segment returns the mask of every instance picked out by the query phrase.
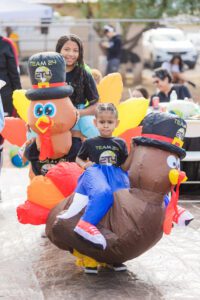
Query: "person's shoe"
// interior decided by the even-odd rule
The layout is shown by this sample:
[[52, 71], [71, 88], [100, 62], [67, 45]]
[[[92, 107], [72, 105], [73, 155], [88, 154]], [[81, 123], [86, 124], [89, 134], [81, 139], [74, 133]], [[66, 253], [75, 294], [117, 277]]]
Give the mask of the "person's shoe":
[[127, 271], [127, 266], [123, 264], [111, 264], [113, 265], [108, 265], [109, 268], [115, 270], [113, 271], [120, 272]]
[[84, 272], [87, 274], [98, 274], [98, 268], [96, 267], [84, 267]]
[[106, 240], [104, 237], [97, 228], [97, 227], [83, 220], [80, 220], [74, 229], [75, 232], [86, 240], [91, 242], [92, 243], [96, 246], [102, 248], [100, 249], [105, 249], [106, 247]]

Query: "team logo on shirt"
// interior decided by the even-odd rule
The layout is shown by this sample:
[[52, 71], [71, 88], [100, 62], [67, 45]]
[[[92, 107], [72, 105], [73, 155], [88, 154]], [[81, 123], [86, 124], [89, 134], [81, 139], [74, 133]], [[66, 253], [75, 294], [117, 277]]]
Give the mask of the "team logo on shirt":
[[102, 152], [99, 159], [99, 163], [105, 165], [115, 165], [117, 162], [117, 157], [115, 153], [112, 151], [109, 150]]

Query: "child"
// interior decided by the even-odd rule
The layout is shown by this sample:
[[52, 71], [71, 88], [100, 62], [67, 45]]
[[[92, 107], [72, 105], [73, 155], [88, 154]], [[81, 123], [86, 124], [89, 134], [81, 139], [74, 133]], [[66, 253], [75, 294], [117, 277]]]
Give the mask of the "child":
[[[58, 39], [56, 47], [56, 52], [60, 53], [64, 57], [66, 64], [66, 82], [71, 85], [74, 89], [74, 91], [70, 98], [73, 104], [78, 110], [80, 117], [79, 121], [76, 124], [72, 129], [72, 136], [75, 138], [83, 138], [83, 136], [89, 138], [97, 136], [99, 134], [97, 129], [93, 123], [95, 109], [98, 101], [99, 97], [95, 82], [92, 76], [85, 65], [83, 56], [84, 50], [82, 42], [78, 36], [72, 34], [70, 35], [63, 36]], [[74, 144], [75, 139], [73, 139]]]
[[104, 103], [97, 106], [94, 122], [100, 133], [100, 136], [86, 140], [83, 144], [78, 154], [76, 161], [80, 166], [86, 170], [80, 178], [74, 196], [73, 202], [67, 211], [63, 212], [58, 218], [65, 219], [71, 218], [79, 212], [86, 206], [85, 212], [79, 221], [74, 230], [79, 235], [102, 249], [106, 249], [106, 240], [97, 228], [96, 226], [106, 214], [112, 205], [114, 200], [113, 194], [115, 191], [129, 187], [129, 179], [126, 170], [128, 170], [130, 165], [133, 153], [132, 147], [130, 153], [128, 156], [127, 148], [124, 140], [116, 137], [112, 137], [112, 133], [119, 123], [118, 117], [118, 113], [115, 107], [112, 103], [108, 104]]
[[149, 99], [149, 94], [147, 90], [147, 89], [142, 86], [137, 86], [132, 90], [133, 91], [129, 90], [130, 97], [137, 98], [142, 98]]

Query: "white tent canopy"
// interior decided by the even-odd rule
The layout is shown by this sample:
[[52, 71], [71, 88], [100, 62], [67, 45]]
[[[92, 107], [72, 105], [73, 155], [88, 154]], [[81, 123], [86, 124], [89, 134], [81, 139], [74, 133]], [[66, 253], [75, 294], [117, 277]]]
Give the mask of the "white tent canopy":
[[4, 24], [9, 25], [23, 23], [29, 23], [40, 24], [42, 19], [43, 20], [51, 20], [52, 18], [53, 13], [53, 9], [49, 6], [37, 4], [33, 4], [25, 2], [22, 0], [0, 0], [0, 24], [2, 25]]

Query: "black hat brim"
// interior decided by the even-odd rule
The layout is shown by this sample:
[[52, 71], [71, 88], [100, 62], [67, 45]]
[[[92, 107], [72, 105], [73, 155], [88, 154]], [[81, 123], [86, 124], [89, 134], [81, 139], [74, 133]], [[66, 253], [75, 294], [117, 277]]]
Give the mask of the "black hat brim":
[[142, 137], [135, 137], [137, 138], [133, 138], [134, 142], [139, 145], [141, 145], [158, 148], [162, 150], [167, 151], [174, 153], [179, 156], [180, 159], [183, 159], [186, 155], [186, 151], [183, 149], [173, 144], [170, 144], [166, 142], [153, 139]]
[[42, 100], [57, 99], [61, 99], [72, 95], [73, 91], [73, 87], [69, 85], [64, 86], [56, 87], [45, 88], [31, 89], [27, 90], [26, 94], [25, 94], [28, 99], [33, 101]]

